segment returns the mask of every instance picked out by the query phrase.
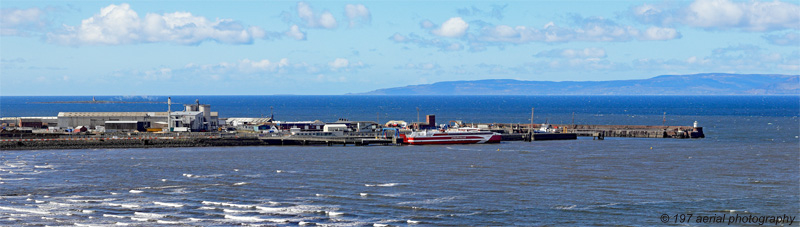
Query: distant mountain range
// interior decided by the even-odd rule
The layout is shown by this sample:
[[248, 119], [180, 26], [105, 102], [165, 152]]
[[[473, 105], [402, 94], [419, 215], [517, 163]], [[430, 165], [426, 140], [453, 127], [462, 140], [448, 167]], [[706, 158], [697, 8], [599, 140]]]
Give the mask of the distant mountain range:
[[648, 79], [634, 80], [599, 81], [565, 81], [561, 82], [543, 81], [526, 81], [507, 79], [497, 79], [466, 81], [451, 81], [401, 87], [381, 89], [355, 95], [800, 95], [800, 75], [756, 74], [738, 74], [706, 73], [704, 74], [682, 75], [663, 75]]

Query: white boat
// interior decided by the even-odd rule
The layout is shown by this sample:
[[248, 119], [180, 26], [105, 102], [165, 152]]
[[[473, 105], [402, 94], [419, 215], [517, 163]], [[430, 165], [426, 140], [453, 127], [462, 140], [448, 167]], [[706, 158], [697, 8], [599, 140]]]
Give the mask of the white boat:
[[463, 144], [486, 143], [499, 143], [501, 140], [501, 134], [489, 131], [483, 131], [476, 128], [458, 128], [460, 129], [444, 130], [430, 130], [413, 132], [409, 134], [401, 134], [400, 136], [403, 140], [404, 143], [415, 145], [436, 144]]

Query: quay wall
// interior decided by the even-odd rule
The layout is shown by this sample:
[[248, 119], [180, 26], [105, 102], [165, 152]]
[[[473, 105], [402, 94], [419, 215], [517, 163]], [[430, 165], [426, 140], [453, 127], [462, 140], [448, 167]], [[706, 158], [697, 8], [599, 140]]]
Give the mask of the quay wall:
[[112, 148], [150, 148], [173, 147], [198, 147], [221, 146], [255, 146], [268, 145], [258, 138], [189, 138], [187, 139], [111, 139], [107, 140], [101, 139], [71, 140], [36, 140], [36, 139], [17, 141], [6, 141], [0, 142], [0, 150], [30, 150], [53, 149], [89, 149]]

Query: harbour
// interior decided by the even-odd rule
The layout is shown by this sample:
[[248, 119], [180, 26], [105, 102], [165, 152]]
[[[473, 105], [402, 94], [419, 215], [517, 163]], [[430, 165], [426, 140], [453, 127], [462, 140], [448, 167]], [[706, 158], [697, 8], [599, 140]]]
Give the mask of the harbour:
[[[393, 120], [416, 122], [416, 106], [420, 106], [422, 123], [426, 112], [435, 113], [438, 122], [461, 119], [463, 126], [492, 130], [505, 136], [500, 143], [460, 145], [362, 145], [305, 141], [308, 145], [298, 144], [312, 132], [296, 132], [291, 142], [265, 128], [266, 133], [244, 132], [243, 127], [235, 132], [105, 132], [101, 141], [84, 132], [25, 139], [63, 139], [47, 149], [3, 149], [0, 158], [0, 225], [135, 225], [157, 226], [180, 225], [225, 226], [246, 224], [276, 226], [320, 225], [397, 226], [457, 225], [473, 226], [522, 225], [614, 225], [622, 222], [646, 225], [660, 225], [659, 215], [685, 212], [688, 206], [695, 215], [796, 215], [797, 201], [797, 139], [798, 133], [797, 98], [679, 98], [676, 105], [689, 106], [688, 102], [706, 106], [701, 109], [670, 109], [665, 126], [682, 125], [666, 131], [691, 131], [696, 120], [706, 136], [701, 139], [645, 138], [643, 132], [663, 132], [663, 111], [676, 101], [669, 97], [560, 98], [556, 97], [407, 98], [389, 97], [286, 97], [251, 103], [249, 113], [242, 105], [223, 102], [234, 98], [202, 97], [222, 116], [271, 116], [269, 106], [275, 106], [275, 118], [292, 124], [286, 127], [311, 128], [325, 126], [306, 119], [319, 119], [323, 123], [333, 123], [343, 118], [384, 123]], [[22, 116], [53, 116], [50, 111], [111, 112], [116, 110], [157, 112], [165, 108], [163, 104], [121, 104], [97, 105], [69, 104], [40, 104], [8, 110], [15, 100], [3, 99], [3, 114]], [[536, 134], [532, 143], [522, 138], [528, 130], [530, 106], [536, 106], [533, 131], [540, 131], [545, 123], [560, 135], [576, 126], [599, 131], [604, 124], [640, 137], [610, 137], [597, 141], [587, 133], [568, 140], [540, 140], [543, 134]], [[354, 138], [373, 139], [392, 133], [376, 132], [351, 132]], [[397, 106], [383, 109], [379, 120], [363, 106]], [[609, 100], [600, 107], [579, 107], [583, 102]], [[114, 144], [81, 149], [85, 143]], [[193, 103], [196, 98], [186, 97], [181, 103]], [[236, 97], [245, 101], [264, 97]], [[269, 146], [258, 137], [275, 141]], [[730, 111], [745, 102], [748, 107]], [[638, 125], [651, 125], [655, 129], [634, 127]], [[30, 111], [21, 115], [13, 110]], [[276, 103], [294, 103], [284, 107]], [[27, 145], [35, 141], [17, 141]]]
[[[11, 132], [5, 131], [0, 138], [0, 150], [56, 149], [132, 148], [189, 147], [228, 146], [277, 146], [296, 145], [333, 146], [404, 145], [402, 138], [381, 132], [355, 133], [338, 136], [299, 136], [288, 133], [273, 133], [261, 134], [253, 132], [245, 133], [195, 132], [169, 133], [155, 133], [141, 132], [125, 133], [91, 134], [78, 135], [65, 133], [49, 133]], [[645, 126], [613, 125], [569, 125], [575, 128], [567, 126], [553, 125], [562, 129], [560, 133], [534, 133], [531, 140], [531, 134], [512, 129], [515, 125], [510, 124], [504, 125], [499, 123], [497, 127], [489, 130], [501, 132], [502, 141], [528, 141], [575, 140], [578, 136], [599, 139], [606, 137], [657, 138], [700, 138], [705, 136], [702, 132], [702, 127], [676, 126], [665, 127]], [[700, 133], [684, 133], [680, 134], [677, 132], [692, 132], [693, 130]], [[534, 125], [535, 129], [541, 125]]]
[[[425, 121], [421, 121], [418, 108], [416, 121], [390, 120], [382, 124], [379, 112], [375, 121], [353, 121], [342, 118], [330, 123], [318, 120], [279, 121], [274, 118], [274, 110], [271, 106], [269, 117], [235, 117], [221, 118], [219, 112], [212, 112], [210, 104], [201, 104], [198, 98], [193, 104], [183, 104], [184, 108], [173, 110], [171, 98], [167, 98], [166, 112], [60, 112], [54, 117], [5, 117], [1, 119], [3, 128], [0, 134], [0, 148], [8, 150], [38, 149], [139, 148], [175, 147], [309, 145], [342, 146], [448, 144], [511, 141], [525, 141], [574, 140], [578, 137], [590, 137], [600, 141], [607, 137], [658, 138], [705, 138], [703, 128], [695, 121], [693, 126], [614, 125], [564, 124], [534, 124], [534, 111], [532, 107], [529, 124], [467, 122], [460, 120], [450, 120], [445, 123], [438, 122], [435, 114], [425, 115]], [[487, 133], [495, 133], [497, 137], [479, 139]], [[424, 137], [435, 136], [439, 137], [413, 139], [418, 134]], [[93, 96], [91, 102], [99, 102]], [[151, 102], [147, 104], [161, 104], [161, 102]]]

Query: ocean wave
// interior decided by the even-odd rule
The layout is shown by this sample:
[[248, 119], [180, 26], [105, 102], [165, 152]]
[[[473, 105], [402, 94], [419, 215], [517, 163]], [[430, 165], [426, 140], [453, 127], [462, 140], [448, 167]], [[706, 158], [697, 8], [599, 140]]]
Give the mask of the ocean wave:
[[171, 207], [175, 208], [179, 208], [184, 206], [185, 205], [176, 203], [158, 202], [153, 202], [153, 204], [161, 206]]
[[403, 185], [400, 183], [384, 183], [382, 184], [365, 184], [366, 187], [392, 187], [400, 185]]

